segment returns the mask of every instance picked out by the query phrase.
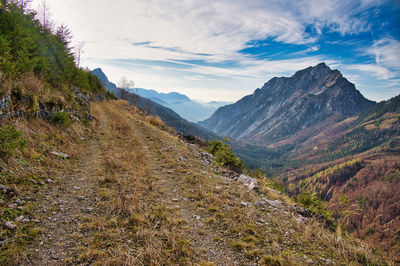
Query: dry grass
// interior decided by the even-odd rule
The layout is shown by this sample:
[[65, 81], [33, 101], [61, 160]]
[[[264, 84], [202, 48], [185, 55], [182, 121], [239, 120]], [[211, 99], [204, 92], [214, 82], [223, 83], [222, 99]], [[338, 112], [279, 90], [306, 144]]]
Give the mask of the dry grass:
[[[15, 218], [21, 215], [28, 218], [32, 221], [35, 217], [35, 210], [37, 206], [35, 199], [37, 193], [43, 193], [52, 185], [47, 180], [57, 181], [58, 176], [71, 166], [71, 161], [75, 160], [81, 151], [81, 147], [79, 138], [84, 135], [84, 128], [78, 124], [72, 126], [66, 130], [62, 130], [40, 119], [36, 120], [27, 121], [23, 119], [15, 119], [1, 122], [13, 124], [22, 132], [23, 138], [27, 140], [27, 145], [24, 151], [11, 158], [6, 161], [0, 160], [0, 184], [8, 187], [12, 189], [12, 193], [0, 194], [0, 199], [1, 209], [0, 216], [1, 222], [8, 220], [14, 221]], [[27, 257], [24, 254], [27, 245], [31, 244], [39, 234], [41, 230], [35, 223], [31, 222], [24, 224], [20, 222], [16, 222], [18, 228], [14, 230], [9, 230], [2, 227], [0, 230], [1, 237], [4, 242], [0, 249], [0, 264], [5, 265], [11, 263], [18, 263], [22, 261]], [[72, 159], [66, 161], [49, 154], [50, 151], [61, 151], [70, 155]], [[9, 208], [10, 204], [14, 203], [17, 199], [22, 199], [26, 202], [21, 208]]]
[[[103, 221], [115, 220], [114, 227], [88, 225], [95, 234], [100, 234], [101, 242], [93, 236], [90, 246], [84, 249], [80, 258], [82, 263], [99, 263], [125, 265], [158, 265], [164, 263], [183, 263], [190, 260], [192, 252], [190, 245], [183, 236], [183, 228], [186, 223], [184, 219], [175, 217], [175, 210], [165, 205], [155, 203], [158, 196], [157, 192], [152, 191], [152, 182], [155, 178], [150, 168], [150, 159], [134, 132], [132, 121], [148, 122], [157, 127], [164, 127], [162, 121], [158, 118], [147, 118], [135, 109], [127, 110], [125, 101], [117, 101], [108, 103], [102, 103], [101, 109], [94, 105], [93, 112], [98, 121], [107, 123], [106, 127], [99, 129], [104, 131], [102, 143], [107, 166], [105, 172], [101, 174], [108, 178], [100, 180], [99, 194], [108, 194], [99, 203], [99, 209], [106, 210], [99, 215]], [[125, 234], [116, 234], [115, 231], [126, 232]], [[101, 254], [95, 252], [101, 250]], [[125, 114], [120, 112], [126, 110]]]
[[[289, 206], [291, 202], [282, 194], [265, 186], [261, 188], [264, 195], [251, 192], [232, 180], [219, 177], [224, 169], [214, 165], [207, 165], [201, 159], [201, 150], [181, 142], [177, 137], [164, 130], [163, 124], [151, 122], [150, 118], [123, 101], [111, 101], [92, 105], [96, 121], [91, 127], [101, 146], [104, 167], [98, 169], [96, 175], [98, 187], [96, 193], [98, 199], [96, 213], [81, 215], [79, 229], [87, 235], [73, 234], [76, 241], [84, 240], [85, 244], [77, 249], [78, 256], [70, 261], [76, 263], [100, 265], [211, 265], [229, 265], [237, 262], [242, 264], [281, 265], [307, 264], [307, 259], [311, 259], [316, 264], [324, 265], [327, 258], [338, 264], [382, 264], [382, 258], [345, 234], [332, 233], [312, 218], [304, 223], [295, 220]], [[40, 159], [52, 146], [72, 155], [72, 159], [78, 158], [82, 152], [78, 141], [85, 131], [76, 124], [64, 132], [45, 124], [31, 127], [23, 123], [17, 126], [28, 136], [39, 136], [30, 141], [27, 154]], [[60, 169], [70, 166], [63, 161], [46, 155], [44, 169]], [[266, 197], [283, 201], [284, 207], [280, 208], [260, 204], [261, 198]]]
[[365, 125], [365, 129], [368, 130], [372, 130], [377, 128], [376, 125], [372, 124], [367, 124], [369, 125]]
[[160, 128], [166, 128], [166, 124], [162, 121], [160, 117], [156, 116], [150, 116], [149, 115], [148, 120], [150, 124]]
[[392, 127], [394, 123], [395, 123], [399, 120], [398, 116], [397, 118], [385, 119], [387, 120], [382, 121], [379, 127], [381, 129], [388, 129]]

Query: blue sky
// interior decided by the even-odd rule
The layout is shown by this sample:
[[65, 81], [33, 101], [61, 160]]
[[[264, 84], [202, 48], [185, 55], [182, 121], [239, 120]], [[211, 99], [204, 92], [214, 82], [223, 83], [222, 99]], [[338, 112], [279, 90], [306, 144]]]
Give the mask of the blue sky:
[[[101, 0], [47, 0], [54, 21], [67, 24], [73, 33], [75, 43], [85, 40], [83, 64], [91, 68], [101, 67], [113, 82], [117, 82], [123, 76], [135, 81], [136, 86], [164, 92], [177, 91], [196, 99], [235, 101], [252, 92], [274, 76], [288, 76], [301, 69], [325, 61], [331, 68], [340, 70], [367, 98], [380, 101], [400, 94], [400, 2], [381, 0], [300, 0], [296, 1], [286, 0], [179, 0], [117, 0], [112, 2]], [[33, 0], [33, 7], [39, 6], [41, 0]]]

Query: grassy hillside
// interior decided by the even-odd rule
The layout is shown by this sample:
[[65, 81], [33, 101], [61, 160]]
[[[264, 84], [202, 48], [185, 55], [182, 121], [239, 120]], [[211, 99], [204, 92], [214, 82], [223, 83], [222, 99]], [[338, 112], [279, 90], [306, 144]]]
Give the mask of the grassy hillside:
[[343, 120], [339, 117], [325, 122], [315, 127], [307, 129], [284, 141], [271, 145], [267, 148], [257, 147], [231, 141], [232, 146], [236, 153], [251, 167], [260, 167], [281, 184], [293, 198], [307, 194], [326, 202], [329, 210], [337, 222], [341, 223], [356, 236], [366, 240], [376, 246], [385, 249], [394, 257], [398, 256], [400, 249], [398, 233], [400, 226], [399, 214], [400, 210], [398, 194], [399, 185], [400, 157], [400, 95], [389, 100], [377, 104], [363, 112]]
[[400, 185], [400, 97], [398, 96], [388, 101], [380, 103], [353, 118], [348, 119], [337, 126], [343, 130], [339, 134], [333, 130], [333, 135], [329, 135], [328, 130], [321, 133], [324, 140], [314, 143], [312, 148], [304, 148], [292, 153], [288, 158], [286, 164], [282, 166], [283, 172], [276, 178], [286, 184], [289, 193], [294, 196], [306, 192], [311, 193], [328, 202], [330, 209], [334, 211], [334, 216], [342, 220], [349, 230], [359, 237], [367, 240], [379, 247], [383, 247], [394, 256], [398, 256], [400, 245], [397, 231], [400, 227], [398, 190]]
[[[26, 139], [26, 148], [10, 156], [7, 163], [2, 162], [2, 184], [10, 190], [2, 196], [2, 222], [10, 221], [17, 227], [11, 230], [3, 226], [1, 233], [3, 244], [0, 255], [2, 264], [43, 264], [60, 263], [154, 265], [176, 264], [229, 265], [236, 263], [247, 265], [257, 263], [265, 265], [308, 264], [351, 264], [356, 265], [368, 263], [380, 264], [384, 261], [377, 251], [373, 252], [363, 244], [339, 229], [335, 233], [325, 229], [318, 220], [301, 216], [288, 198], [264, 184], [261, 178], [259, 192], [252, 191], [235, 179], [235, 174], [214, 162], [213, 157], [197, 147], [183, 142], [166, 128], [163, 122], [146, 114], [124, 101], [92, 103], [91, 107], [95, 120], [91, 125], [75, 124], [67, 129], [49, 124], [40, 119], [28, 124], [20, 119], [11, 121], [22, 134], [22, 139]], [[67, 160], [53, 155], [49, 151], [60, 151], [71, 155]]]

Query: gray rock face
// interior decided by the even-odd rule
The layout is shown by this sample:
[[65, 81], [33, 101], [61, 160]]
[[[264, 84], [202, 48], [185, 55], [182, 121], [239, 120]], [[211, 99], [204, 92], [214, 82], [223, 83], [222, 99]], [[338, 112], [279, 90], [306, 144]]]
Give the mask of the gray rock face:
[[334, 115], [350, 116], [371, 106], [375, 103], [368, 100], [337, 70], [332, 70], [322, 62], [316, 66], [307, 68], [297, 72], [291, 77], [276, 77], [265, 83], [261, 89], [256, 89], [254, 93], [243, 98], [236, 103], [219, 108], [210, 118], [198, 124], [221, 135], [228, 136], [254, 144], [265, 145], [276, 142], [301, 130], [321, 122]]
[[267, 198], [262, 199], [264, 200], [264, 202], [274, 207], [279, 208], [283, 206], [283, 205], [282, 201], [278, 200], [270, 200]]
[[249, 190], [258, 190], [259, 187], [258, 180], [254, 178], [249, 177], [245, 175], [241, 174], [238, 178], [237, 182], [241, 183], [246, 186], [247, 186]]
[[[50, 120], [56, 113], [61, 112], [68, 112], [72, 119], [79, 121], [81, 119], [85, 116], [91, 119], [90, 110], [90, 100], [89, 95], [82, 94], [79, 89], [75, 87], [71, 88], [76, 102], [81, 106], [81, 110], [79, 111], [72, 109], [65, 109], [60, 105], [52, 103], [38, 103], [36, 110], [33, 113], [22, 110], [15, 109], [12, 105], [10, 96], [5, 96], [0, 99], [0, 120], [4, 118], [12, 118], [10, 117], [25, 118], [32, 117], [45, 119], [46, 120]], [[26, 96], [22, 101], [28, 104], [33, 100], [31, 98]]]

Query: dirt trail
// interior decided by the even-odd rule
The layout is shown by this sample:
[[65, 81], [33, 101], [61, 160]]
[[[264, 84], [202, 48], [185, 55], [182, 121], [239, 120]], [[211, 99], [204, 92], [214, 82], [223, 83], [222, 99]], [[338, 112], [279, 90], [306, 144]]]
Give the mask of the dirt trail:
[[222, 178], [215, 178], [214, 171], [210, 165], [204, 164], [197, 157], [200, 150], [193, 146], [189, 146], [176, 139], [160, 136], [160, 132], [152, 126], [133, 121], [132, 128], [137, 136], [143, 144], [151, 160], [151, 168], [153, 173], [156, 178], [153, 184], [155, 190], [160, 192], [160, 197], [158, 200], [170, 207], [176, 208], [181, 219], [185, 221], [188, 231], [189, 241], [196, 252], [198, 257], [205, 261], [212, 262], [216, 265], [240, 265], [245, 260], [241, 254], [233, 250], [226, 241], [219, 242], [215, 240], [222, 235], [216, 230], [211, 230], [205, 223], [205, 218], [197, 205], [187, 198], [187, 195], [191, 193], [198, 193], [188, 183], [187, 177], [192, 172], [196, 172], [208, 177], [214, 178], [215, 186], [220, 188], [227, 189], [231, 186], [230, 182]]
[[[109, 131], [108, 124], [109, 117], [99, 103], [95, 108], [101, 115], [98, 132], [92, 139], [85, 141], [82, 157], [71, 163], [71, 168], [63, 176], [55, 177], [54, 183], [49, 191], [39, 199], [40, 204], [37, 213], [40, 221], [39, 225], [42, 229], [42, 233], [35, 246], [31, 247], [33, 253], [29, 262], [33, 264], [55, 264], [74, 263], [79, 256], [78, 247], [87, 246], [85, 239], [90, 237], [89, 232], [80, 229], [81, 220], [88, 214], [96, 217], [96, 205], [99, 182], [103, 177], [100, 173], [106, 172], [101, 170], [105, 165], [103, 148], [106, 140], [105, 134]], [[185, 195], [185, 179], [183, 175], [171, 168], [171, 162], [166, 162], [165, 158], [172, 158], [177, 165], [179, 160], [188, 160], [182, 157], [182, 149], [185, 150], [186, 145], [179, 143], [177, 148], [177, 140], [158, 136], [159, 131], [148, 125], [136, 120], [131, 120], [132, 129], [139, 140], [146, 155], [150, 158], [152, 175], [156, 177], [153, 182], [154, 189], [160, 197], [152, 200], [160, 202], [169, 208], [178, 208], [178, 218], [184, 219], [189, 230], [188, 235], [191, 239], [187, 239], [201, 258], [206, 261], [212, 261], [220, 265], [224, 264], [236, 265], [237, 255], [225, 244], [219, 244], [213, 240], [215, 235], [202, 230], [204, 223], [199, 215], [195, 205], [182, 195]], [[85, 238], [78, 238], [82, 233]], [[120, 119], [125, 119], [121, 115]]]
[[88, 237], [87, 233], [80, 230], [79, 226], [83, 217], [87, 214], [96, 214], [96, 201], [98, 200], [95, 193], [98, 185], [99, 172], [104, 166], [104, 156], [101, 145], [102, 141], [103, 131], [107, 126], [106, 118], [101, 121], [100, 130], [92, 139], [84, 141], [83, 153], [76, 161], [72, 162], [69, 170], [62, 175], [54, 178], [52, 187], [43, 195], [37, 200], [41, 203], [37, 211], [37, 215], [40, 227], [42, 232], [37, 242], [38, 246], [32, 247], [30, 263], [35, 265], [46, 264], [44, 265], [71, 263], [78, 257], [77, 247], [87, 244], [82, 241], [77, 241], [76, 236], [83, 233], [84, 237]]

